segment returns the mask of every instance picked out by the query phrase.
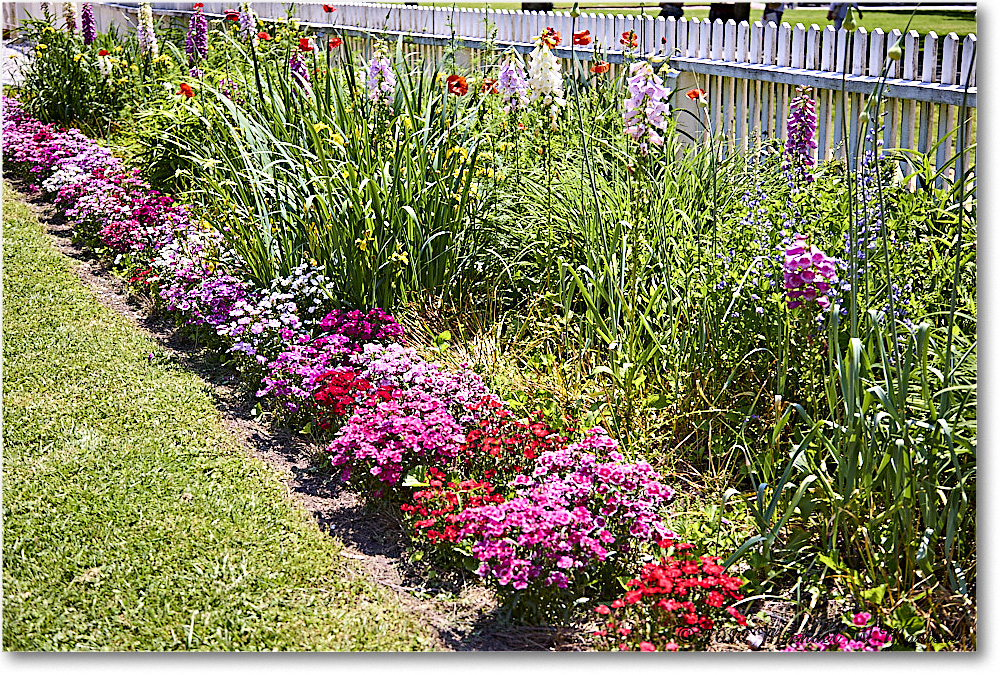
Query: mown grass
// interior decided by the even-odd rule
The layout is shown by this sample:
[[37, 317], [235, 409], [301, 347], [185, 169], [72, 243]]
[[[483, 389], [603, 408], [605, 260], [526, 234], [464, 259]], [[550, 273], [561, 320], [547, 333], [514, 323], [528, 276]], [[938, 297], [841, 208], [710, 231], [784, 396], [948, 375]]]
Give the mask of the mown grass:
[[276, 472], [246, 455], [227, 430], [204, 384], [179, 366], [150, 356], [156, 347], [122, 317], [100, 305], [72, 274], [69, 262], [52, 248], [29, 208], [4, 185], [3, 356], [3, 647], [7, 650], [268, 650], [272, 649], [403, 650], [432, 648], [428, 632], [405, 614], [389, 591], [371, 585], [347, 568], [338, 543], [328, 537], [286, 495]]

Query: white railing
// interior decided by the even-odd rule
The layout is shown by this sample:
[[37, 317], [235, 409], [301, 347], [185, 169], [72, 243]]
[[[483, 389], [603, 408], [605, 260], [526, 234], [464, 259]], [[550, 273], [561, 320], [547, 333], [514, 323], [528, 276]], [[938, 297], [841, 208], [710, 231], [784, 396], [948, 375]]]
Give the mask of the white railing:
[[[579, 60], [606, 59], [616, 72], [626, 60], [658, 54], [669, 57], [669, 66], [681, 72], [677, 88], [701, 87], [709, 93], [708, 120], [712, 129], [729, 139], [735, 147], [745, 148], [757, 137], [784, 139], [788, 104], [799, 87], [810, 87], [816, 100], [818, 159], [829, 159], [856, 150], [860, 115], [884, 74], [884, 147], [930, 152], [938, 143], [935, 158], [939, 168], [946, 166], [956, 154], [960, 109], [977, 107], [976, 36], [902, 34], [898, 31], [834, 30], [832, 26], [715, 22], [634, 15], [582, 13], [575, 21], [576, 30], [589, 30], [594, 42], [571, 52]], [[562, 34], [562, 44], [553, 51], [568, 63], [574, 22], [568, 12], [526, 12], [502, 9], [408, 6], [398, 3], [333, 2], [336, 12], [326, 13], [322, 3], [253, 2], [254, 9], [264, 21], [294, 16], [317, 34], [334, 31], [355, 39], [363, 53], [374, 38], [404, 39], [412, 56], [436, 62], [448, 47], [530, 51], [535, 37], [550, 25]], [[99, 28], [133, 21], [136, 3], [97, 2]], [[187, 15], [192, 11], [190, 2], [153, 2], [154, 12], [160, 15]], [[239, 3], [206, 2], [204, 12], [219, 16]], [[628, 54], [621, 43], [622, 33], [635, 32], [639, 47]], [[888, 59], [887, 50], [898, 42], [903, 51], [901, 60]], [[972, 138], [970, 115], [965, 115], [965, 139]], [[23, 3], [17, 14], [27, 11], [41, 3]], [[678, 106], [695, 105], [679, 96]]]

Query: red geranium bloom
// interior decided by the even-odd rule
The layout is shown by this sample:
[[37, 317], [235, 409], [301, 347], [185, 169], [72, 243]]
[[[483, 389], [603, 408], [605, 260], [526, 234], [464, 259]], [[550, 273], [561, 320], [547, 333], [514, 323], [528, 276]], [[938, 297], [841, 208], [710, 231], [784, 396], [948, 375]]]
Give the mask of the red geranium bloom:
[[686, 92], [686, 96], [691, 100], [696, 101], [705, 97], [706, 97], [706, 93], [703, 89], [697, 88], [699, 89], [692, 89]]
[[573, 34], [573, 44], [583, 46], [588, 45], [592, 42], [592, 38], [589, 30], [583, 30], [585, 31], [580, 31]]
[[335, 8], [330, 5], [324, 4], [323, 7], [324, 12], [329, 13], [336, 11], [336, 8]]
[[176, 93], [183, 95], [188, 98], [194, 98], [195, 94], [192, 88], [189, 84], [185, 83], [180, 83], [180, 90]]
[[328, 44], [328, 51], [335, 49], [341, 46], [343, 42], [341, 38], [334, 36], [329, 39]]
[[299, 47], [300, 51], [305, 52], [309, 52], [313, 50], [310, 38], [299, 38]]
[[446, 80], [449, 93], [460, 96], [466, 95], [468, 91], [468, 84], [466, 78], [459, 75], [451, 75]]
[[620, 42], [623, 45], [629, 48], [638, 48], [638, 40], [637, 36], [635, 32], [630, 30], [622, 33], [622, 36]]
[[598, 74], [605, 73], [610, 69], [610, 65], [608, 62], [600, 61], [595, 63], [590, 67], [590, 72]]
[[105, 49], [102, 49], [98, 51], [98, 56], [106, 56], [110, 53]]
[[263, 41], [269, 41], [272, 39], [270, 35], [266, 32], [262, 31], [257, 34], [258, 38]]
[[499, 90], [497, 87], [497, 78], [484, 78], [482, 86], [482, 91], [485, 93], [494, 94], [498, 94]]

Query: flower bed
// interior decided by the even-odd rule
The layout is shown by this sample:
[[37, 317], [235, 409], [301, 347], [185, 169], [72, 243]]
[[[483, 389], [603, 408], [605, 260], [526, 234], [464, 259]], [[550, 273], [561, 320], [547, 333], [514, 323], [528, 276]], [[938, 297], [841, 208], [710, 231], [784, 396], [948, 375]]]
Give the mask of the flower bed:
[[[321, 291], [325, 277], [305, 265], [261, 290], [247, 280], [217, 232], [200, 226], [188, 208], [155, 191], [116, 157], [77, 132], [39, 123], [24, 114], [16, 100], [4, 98], [3, 154], [9, 166], [42, 186], [71, 220], [74, 232], [100, 255], [150, 289], [179, 323], [210, 328], [220, 349], [244, 356], [236, 363], [248, 380], [261, 382], [256, 395], [335, 434], [326, 451], [343, 478], [377, 495], [386, 494], [416, 518], [414, 535], [435, 546], [443, 544], [477, 559], [477, 574], [495, 583], [508, 602], [535, 608], [522, 618], [553, 616], [544, 605], [569, 606], [581, 594], [603, 590], [598, 582], [638, 569], [638, 555], [646, 544], [671, 535], [662, 517], [673, 492], [646, 461], [625, 461], [615, 440], [599, 427], [588, 431], [575, 441], [551, 429], [540, 420], [517, 421], [481, 378], [466, 365], [454, 373], [421, 358], [414, 349], [402, 345], [403, 329], [382, 309], [348, 312], [329, 308]], [[413, 478], [418, 475], [431, 477], [427, 484]]]

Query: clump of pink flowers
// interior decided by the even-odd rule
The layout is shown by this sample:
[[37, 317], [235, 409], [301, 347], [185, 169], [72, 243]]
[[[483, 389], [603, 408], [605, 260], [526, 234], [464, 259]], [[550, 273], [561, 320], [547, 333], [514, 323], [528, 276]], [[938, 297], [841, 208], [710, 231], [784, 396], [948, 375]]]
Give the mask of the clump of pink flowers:
[[419, 466], [446, 465], [458, 455], [464, 439], [461, 427], [448, 412], [446, 403], [418, 389], [398, 389], [390, 387], [380, 387], [368, 406], [359, 406], [327, 449], [333, 466], [342, 468], [341, 479], [347, 480], [368, 474], [387, 486], [397, 486], [408, 471]]
[[854, 637], [841, 633], [833, 633], [817, 638], [813, 638], [797, 635], [791, 644], [782, 651], [790, 652], [801, 651], [833, 651], [852, 652], [863, 651], [867, 652], [882, 651], [890, 647], [893, 640], [891, 634], [876, 625], [870, 625], [872, 617], [870, 613], [864, 612], [858, 612], [851, 617], [849, 624], [854, 633]]
[[836, 259], [830, 257], [810, 242], [809, 235], [795, 234], [791, 244], [785, 249], [783, 267], [787, 304], [790, 309], [801, 307], [817, 306], [826, 311], [832, 304], [831, 296], [835, 286], [839, 281], [836, 270]]
[[661, 476], [644, 460], [629, 464], [617, 450], [618, 444], [600, 427], [589, 430], [582, 440], [559, 450], [543, 452], [537, 459], [531, 473], [518, 475], [511, 484], [516, 496], [508, 501], [465, 510], [457, 519], [463, 523], [462, 537], [473, 540], [472, 552], [480, 563], [478, 573], [516, 591], [534, 587], [553, 586], [565, 589], [571, 585], [577, 572], [585, 568], [590, 572], [610, 558], [619, 563], [635, 542], [657, 540], [674, 536], [661, 519], [660, 511], [673, 496], [673, 491], [661, 482]]

